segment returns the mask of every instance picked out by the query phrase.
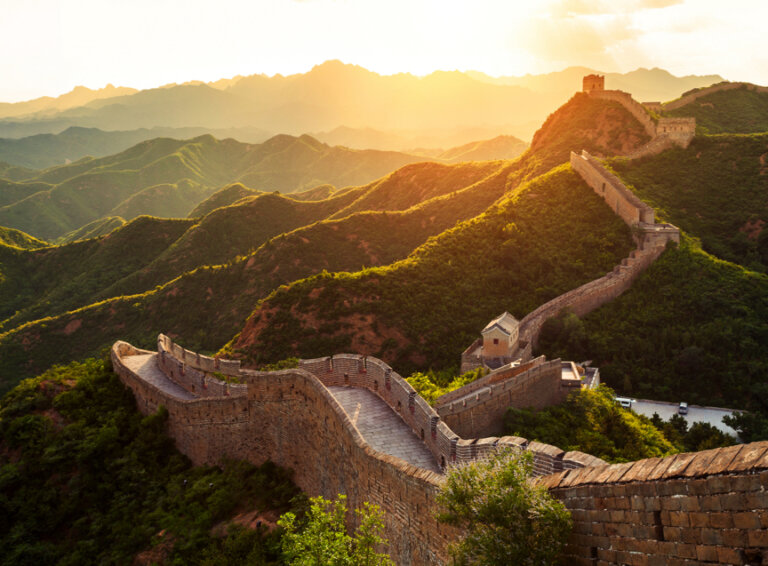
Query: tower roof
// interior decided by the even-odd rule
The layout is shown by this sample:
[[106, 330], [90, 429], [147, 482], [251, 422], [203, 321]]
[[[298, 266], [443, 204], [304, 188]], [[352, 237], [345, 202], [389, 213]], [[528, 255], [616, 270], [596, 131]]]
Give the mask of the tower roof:
[[497, 327], [508, 335], [511, 335], [515, 329], [519, 326], [519, 321], [509, 313], [506, 311], [488, 323], [484, 329], [480, 332], [483, 334], [489, 331], [495, 327]]

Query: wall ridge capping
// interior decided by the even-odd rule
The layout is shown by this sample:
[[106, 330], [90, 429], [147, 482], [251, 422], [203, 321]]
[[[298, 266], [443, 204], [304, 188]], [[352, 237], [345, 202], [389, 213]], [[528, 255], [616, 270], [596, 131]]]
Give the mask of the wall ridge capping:
[[621, 485], [674, 481], [682, 479], [687, 481], [717, 476], [737, 476], [745, 474], [754, 474], [768, 469], [768, 440], [753, 443], [712, 449], [696, 452], [680, 453], [665, 457], [655, 457], [626, 463], [589, 466], [568, 470], [534, 478], [534, 483], [556, 490], [566, 489], [584, 486]]

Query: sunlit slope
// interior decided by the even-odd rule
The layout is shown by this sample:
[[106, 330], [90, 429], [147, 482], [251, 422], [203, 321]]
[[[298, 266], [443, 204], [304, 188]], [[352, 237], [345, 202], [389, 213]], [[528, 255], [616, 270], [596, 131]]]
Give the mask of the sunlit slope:
[[[569, 150], [563, 143], [551, 149], [542, 142], [513, 162], [497, 162], [498, 168], [470, 186], [441, 186], [442, 168], [435, 169], [436, 178], [421, 177], [425, 185], [435, 183], [437, 196], [401, 212], [383, 211], [377, 212], [363, 211], [335, 221], [323, 221], [268, 240], [252, 254], [217, 267], [201, 267], [161, 287], [136, 296], [114, 299], [10, 330], [0, 338], [0, 376], [12, 375], [14, 379], [37, 372], [52, 363], [89, 355], [120, 337], [151, 348], [158, 331], [183, 336], [191, 348], [210, 351], [219, 348], [240, 329], [257, 302], [279, 286], [323, 271], [355, 271], [364, 266], [383, 265], [405, 258], [413, 249], [457, 223], [482, 213], [504, 193], [512, 193], [525, 181], [568, 159]], [[618, 120], [618, 129], [636, 127], [632, 116], [605, 102], [577, 96], [554, 115], [542, 129], [544, 140], [566, 140], [574, 147], [595, 148], [593, 127], [610, 131], [606, 119]], [[591, 223], [572, 232], [565, 240], [591, 249], [617, 246], [618, 251], [601, 255], [599, 261], [611, 264], [626, 251], [626, 234], [615, 225], [606, 233], [599, 223]], [[481, 267], [474, 272], [443, 280], [449, 285], [461, 280], [464, 290], [478, 283], [476, 296], [482, 303], [488, 276]], [[533, 243], [522, 242], [521, 261], [532, 269], [548, 261], [532, 232]], [[445, 249], [441, 261], [445, 266], [460, 265], [468, 254], [483, 262], [483, 254], [471, 249]], [[519, 299], [535, 307], [540, 299], [557, 294], [554, 287], [541, 285], [533, 289], [521, 289]], [[411, 197], [412, 186], [405, 182], [401, 188], [390, 182], [393, 203]], [[604, 151], [618, 151], [627, 146], [625, 137], [612, 141], [602, 133]], [[531, 198], [528, 205], [541, 201], [540, 218], [545, 224], [551, 223], [544, 201]], [[572, 128], [567, 117], [577, 120], [584, 111], [593, 118]], [[584, 271], [568, 278], [568, 289], [577, 285]], [[517, 271], [514, 263], [493, 274], [503, 280], [505, 271]], [[483, 164], [454, 165], [483, 173]], [[560, 277], [568, 266], [550, 270], [553, 277]], [[333, 194], [344, 196], [363, 189], [344, 189]], [[489, 227], [489, 242], [499, 235], [496, 227]], [[451, 321], [440, 331], [452, 335], [454, 327]], [[456, 330], [468, 333], [472, 323]]]
[[505, 135], [501, 135], [492, 139], [469, 143], [449, 149], [439, 154], [438, 158], [448, 161], [455, 162], [477, 160], [510, 159], [516, 158], [526, 150], [528, 144], [513, 136]]
[[[268, 193], [243, 199], [234, 205], [215, 209], [192, 226], [166, 250], [147, 266], [103, 292], [101, 298], [117, 295], [141, 292], [172, 279], [199, 266], [223, 264], [239, 256], [251, 253], [269, 239], [279, 235], [324, 219], [346, 205], [355, 196], [350, 194], [321, 201], [302, 202], [279, 194]], [[286, 256], [284, 261], [290, 261], [290, 257]]]
[[702, 96], [679, 108], [664, 112], [665, 116], [696, 117], [697, 132], [704, 134], [734, 133], [753, 133], [768, 132], [768, 92], [753, 90], [751, 85], [746, 84], [737, 89], [716, 91]]
[[189, 214], [189, 218], [200, 218], [218, 208], [231, 205], [245, 197], [256, 196], [262, 192], [247, 187], [240, 183], [232, 183], [218, 190], [197, 205]]
[[150, 348], [159, 331], [183, 336], [191, 348], [208, 351], [217, 349], [241, 328], [257, 301], [278, 286], [325, 270], [338, 271], [359, 269], [361, 265], [374, 265], [401, 259], [428, 238], [454, 225], [457, 221], [479, 214], [504, 193], [511, 165], [507, 165], [470, 187], [457, 188], [457, 193], [435, 198], [402, 212], [367, 212], [354, 214], [340, 220], [315, 223], [270, 240], [252, 254], [220, 266], [199, 268], [161, 287], [139, 295], [112, 299], [82, 308], [74, 312], [27, 324], [0, 336], [0, 389], [53, 363], [91, 355], [120, 337]]
[[104, 216], [132, 216], [143, 214], [186, 216], [197, 204], [223, 185], [241, 180], [248, 186], [271, 191], [291, 192], [329, 183], [336, 185], [362, 184], [373, 180], [401, 166], [424, 158], [393, 152], [365, 151], [331, 147], [309, 137], [278, 136], [262, 144], [244, 144], [231, 139], [217, 140], [211, 136], [202, 136], [191, 140], [154, 139], [137, 145], [117, 155], [96, 159], [87, 158], [72, 164], [51, 168], [41, 172], [31, 180], [50, 184], [51, 188], [30, 195], [0, 208], [0, 223], [49, 239], [56, 238]]
[[125, 224], [125, 219], [115, 216], [107, 216], [96, 220], [62, 236], [55, 242], [59, 244], [64, 244], [74, 242], [80, 240], [95, 238], [107, 234], [113, 230]]
[[[40, 182], [21, 182], [0, 178], [0, 207], [10, 205], [38, 192], [47, 190], [51, 188], [51, 184]], [[1, 177], [3, 172], [0, 172]]]
[[0, 264], [3, 275], [0, 285], [0, 330], [8, 330], [23, 322], [57, 314], [90, 303], [103, 289], [144, 266], [176, 240], [194, 223], [190, 220], [175, 220], [140, 217], [103, 237], [29, 251], [0, 246]]
[[340, 218], [355, 212], [381, 210], [403, 210], [430, 198], [442, 195], [473, 183], [499, 168], [499, 162], [471, 162], [455, 165], [448, 165], [436, 163], [419, 163], [400, 168], [384, 178], [368, 186], [355, 201], [336, 213], [335, 217]]
[[768, 230], [764, 229], [768, 216], [768, 134], [738, 135], [696, 136], [687, 149], [673, 148], [658, 155], [632, 161], [614, 160], [610, 164], [633, 188], [634, 192], [654, 207], [662, 218], [677, 225], [692, 235], [701, 238], [704, 249], [722, 258], [763, 271], [768, 270]]
[[[520, 317], [548, 299], [607, 272], [632, 248], [628, 229], [575, 173], [565, 165], [522, 186], [482, 215], [445, 232], [417, 250], [406, 261], [353, 274], [323, 274], [275, 291], [254, 312], [243, 329], [226, 351], [256, 364], [295, 355], [313, 357], [340, 351], [355, 351], [377, 355], [402, 368], [456, 366], [461, 351], [471, 342], [490, 317], [507, 310]], [[572, 214], [574, 202], [579, 202], [579, 215]]]
[[[0, 246], [11, 247], [29, 250], [44, 247], [49, 245], [48, 243], [33, 237], [21, 231], [0, 226]], [[0, 267], [0, 274], [2, 271], [2, 267]]]

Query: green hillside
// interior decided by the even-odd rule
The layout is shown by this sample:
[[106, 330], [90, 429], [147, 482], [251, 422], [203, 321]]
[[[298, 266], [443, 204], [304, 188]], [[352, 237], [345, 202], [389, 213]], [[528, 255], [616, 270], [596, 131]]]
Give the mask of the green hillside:
[[355, 196], [352, 192], [340, 197], [322, 201], [302, 202], [278, 194], [269, 193], [243, 199], [233, 206], [217, 208], [191, 227], [159, 256], [144, 268], [102, 293], [103, 298], [119, 295], [141, 292], [168, 281], [199, 266], [223, 264], [234, 259], [239, 255], [248, 255], [269, 239], [279, 235], [324, 219], [346, 205]]
[[6, 206], [22, 200], [38, 192], [47, 190], [51, 188], [51, 184], [40, 182], [18, 182], [7, 179], [0, 178], [0, 207]]
[[170, 218], [181, 218], [186, 217], [194, 206], [210, 194], [211, 189], [201, 184], [192, 182], [187, 179], [183, 179], [177, 183], [165, 183], [145, 188], [129, 197], [110, 211], [112, 216], [117, 216], [130, 220], [141, 215], [147, 215]]
[[44, 247], [49, 245], [48, 243], [33, 237], [21, 231], [0, 226], [0, 246], [20, 248], [21, 249], [32, 249]]
[[59, 244], [66, 244], [81, 240], [94, 238], [105, 235], [126, 223], [123, 218], [116, 216], [106, 216], [98, 219], [60, 237], [56, 242]]
[[195, 467], [177, 450], [165, 430], [166, 411], [145, 417], [137, 411], [134, 397], [113, 372], [108, 361], [90, 360], [83, 363], [54, 368], [37, 378], [23, 383], [0, 401], [0, 544], [2, 564], [70, 564], [87, 565], [148, 563], [160, 560], [180, 564], [268, 564], [279, 558], [279, 533], [238, 528], [238, 515], [254, 511], [273, 521], [282, 513], [301, 505], [302, 499], [288, 472], [269, 463], [259, 467], [243, 462], [227, 462], [225, 467]]
[[23, 322], [54, 315], [88, 304], [104, 289], [147, 264], [175, 241], [194, 223], [190, 220], [175, 220], [141, 217], [97, 239], [83, 240], [67, 245], [48, 247], [32, 251], [0, 247], [0, 272], [4, 276], [0, 280], [0, 330], [7, 330]]
[[625, 294], [580, 320], [574, 318], [549, 324], [542, 334], [540, 350], [550, 356], [563, 355], [570, 359], [591, 359], [600, 369], [602, 379], [622, 394], [637, 397], [694, 403], [704, 405], [753, 409], [765, 406], [763, 391], [768, 367], [766, 352], [768, 337], [768, 276], [719, 260], [700, 250], [691, 238], [685, 238], [679, 249], [670, 249], [641, 276]]
[[[120, 338], [151, 348], [159, 331], [183, 337], [187, 347], [207, 351], [218, 349], [239, 330], [258, 301], [278, 287], [323, 271], [355, 271], [365, 266], [384, 265], [402, 259], [428, 238], [483, 212], [505, 192], [512, 192], [523, 182], [568, 159], [569, 149], [562, 143], [550, 151], [546, 141], [570, 141], [571, 146], [617, 152], [643, 139], [633, 134], [618, 137], [615, 144], [608, 136], [611, 120], [617, 120], [631, 132], [638, 125], [620, 106], [578, 95], [550, 118], [543, 128], [557, 130], [542, 133], [536, 148], [512, 162], [499, 162], [482, 178], [490, 164], [470, 164], [436, 168], [428, 162], [419, 166], [433, 172], [434, 176], [420, 175], [420, 186], [438, 185], [440, 195], [401, 212], [360, 212], [336, 221], [324, 221], [269, 240], [251, 254], [217, 267], [200, 267], [159, 288], [143, 291], [143, 295], [112, 298], [69, 313], [15, 327], [6, 324], [6, 333], [0, 336], [0, 374], [7, 387], [22, 376], [34, 375], [52, 363], [86, 357]], [[387, 178], [393, 202], [406, 202], [414, 188], [409, 174]], [[521, 299], [533, 306], [557, 290], [541, 285], [521, 292]], [[599, 223], [581, 232], [597, 235], [584, 239], [590, 246], [601, 240]], [[364, 195], [365, 188], [337, 191], [338, 197]], [[214, 248], [221, 236], [217, 231], [200, 245]], [[447, 266], [465, 261], [451, 258], [457, 250], [444, 250]], [[572, 125], [568, 117], [577, 120], [579, 112], [587, 112], [592, 119]], [[442, 178], [446, 170], [457, 180], [457, 186], [447, 186]], [[536, 245], [522, 245], [525, 257], [536, 254]], [[475, 323], [466, 323], [464, 337], [476, 334]], [[569, 269], [566, 265], [551, 272], [559, 278]], [[624, 250], [623, 240], [605, 236]], [[468, 288], [475, 278], [462, 275]], [[625, 252], [609, 253], [612, 262]], [[453, 167], [475, 172], [471, 175], [462, 174]], [[593, 268], [581, 266], [575, 270], [582, 273]], [[126, 272], [126, 282], [138, 277]], [[547, 258], [534, 261], [531, 265], [540, 265]], [[422, 191], [424, 199], [432, 194], [427, 190]], [[599, 256], [598, 262], [609, 261], [605, 256]], [[578, 278], [566, 284], [575, 287]], [[450, 333], [450, 324], [440, 331]], [[442, 284], [454, 284], [446, 278]]]
[[186, 346], [208, 351], [218, 349], [241, 328], [257, 301], [277, 287], [322, 271], [352, 271], [364, 265], [379, 265], [402, 259], [429, 237], [438, 234], [461, 220], [481, 213], [504, 192], [512, 164], [507, 164], [486, 179], [465, 188], [457, 187], [456, 193], [432, 199], [402, 212], [369, 212], [354, 214], [343, 219], [315, 223], [269, 240], [252, 254], [215, 267], [200, 267], [163, 286], [138, 295], [114, 298], [84, 307], [76, 311], [33, 322], [10, 330], [0, 337], [0, 390], [11, 386], [22, 376], [33, 375], [53, 363], [93, 355], [120, 338], [151, 348], [159, 331], [183, 337]]
[[231, 139], [219, 140], [207, 135], [189, 140], [155, 139], [143, 142], [117, 155], [96, 159], [86, 158], [72, 164], [46, 169], [29, 181], [49, 183], [51, 187], [0, 208], [0, 224], [20, 229], [42, 238], [54, 239], [105, 216], [123, 216], [128, 218], [142, 214], [185, 216], [200, 202], [219, 187], [240, 180], [251, 186], [285, 192], [291, 192], [326, 183], [337, 185], [359, 185], [377, 178], [404, 164], [423, 160], [423, 158], [395, 152], [364, 151], [326, 146], [309, 137], [277, 136], [261, 144], [244, 144]]
[[755, 133], [768, 132], [768, 92], [760, 92], [752, 89], [750, 85], [744, 85], [738, 89], [718, 91], [702, 96], [679, 108], [664, 112], [664, 116], [683, 117], [696, 117], [697, 134], [744, 133]]
[[[256, 308], [243, 330], [224, 351], [244, 358], [253, 365], [293, 356], [314, 357], [345, 350], [378, 355], [402, 369], [456, 366], [462, 350], [471, 342], [487, 320], [505, 309], [520, 317], [542, 303], [611, 269], [631, 248], [629, 230], [576, 174], [565, 165], [516, 189], [483, 214], [437, 236], [400, 263], [355, 273], [321, 274], [275, 291]], [[572, 215], [572, 202], [580, 202], [580, 215]]]
[[632, 187], [634, 192], [656, 209], [659, 216], [700, 239], [705, 250], [717, 256], [760, 271], [768, 270], [768, 231], [763, 228], [768, 219], [768, 134], [739, 135], [696, 136], [687, 149], [675, 148], [650, 157], [631, 161], [616, 159], [609, 163]]
[[189, 218], [200, 218], [218, 208], [231, 205], [246, 197], [253, 196], [257, 196], [261, 192], [246, 187], [241, 183], [232, 183], [218, 190], [197, 205], [189, 214]]

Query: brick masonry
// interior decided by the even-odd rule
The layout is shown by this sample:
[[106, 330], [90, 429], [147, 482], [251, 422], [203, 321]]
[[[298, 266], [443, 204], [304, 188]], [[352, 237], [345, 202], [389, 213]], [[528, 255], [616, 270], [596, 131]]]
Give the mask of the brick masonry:
[[[168, 409], [168, 434], [174, 438], [178, 448], [196, 464], [215, 464], [226, 458], [244, 459], [257, 464], [269, 460], [294, 470], [294, 480], [307, 494], [334, 497], [340, 493], [347, 494], [350, 506], [358, 507], [366, 500], [379, 505], [385, 513], [385, 535], [390, 541], [390, 553], [397, 564], [441, 564], [447, 562], [446, 544], [457, 535], [456, 531], [435, 521], [435, 497], [443, 475], [409, 464], [401, 459], [375, 450], [368, 444], [329, 387], [362, 387], [378, 396], [421, 439], [439, 467], [479, 459], [502, 445], [533, 452], [535, 473], [541, 475], [603, 462], [596, 457], [514, 437], [466, 439], [457, 436], [401, 376], [378, 358], [347, 354], [301, 361], [299, 368], [274, 372], [258, 372], [240, 368], [239, 363], [200, 356], [173, 343], [166, 335], [158, 336], [158, 354], [137, 349], [122, 341], [112, 347], [113, 367], [124, 383], [134, 392], [139, 410], [148, 415], [163, 405]], [[153, 357], [154, 368], [148, 369], [148, 357]]]
[[562, 560], [563, 564], [622, 564], [635, 565], [666, 564], [766, 564], [768, 558], [768, 441], [692, 453], [680, 454], [663, 459], [655, 458], [624, 464], [606, 465], [563, 472], [534, 480], [549, 488], [571, 511], [575, 527]]
[[[532, 480], [545, 486], [571, 510], [574, 526], [562, 564], [761, 564], [768, 561], [768, 441], [609, 466], [583, 453], [563, 453], [557, 448], [513, 437], [466, 440], [453, 437], [457, 461], [467, 460], [503, 445], [534, 451], [539, 477]], [[445, 547], [458, 533], [434, 521], [434, 499], [442, 477], [376, 451], [369, 447], [320, 377], [302, 368], [273, 372], [239, 371], [246, 393], [214, 398], [179, 399], [167, 392], [162, 383], [150, 383], [131, 371], [125, 361], [132, 357], [152, 355], [119, 341], [112, 348], [114, 369], [135, 394], [142, 413], [154, 412], [162, 403], [169, 411], [168, 428], [181, 450], [197, 463], [216, 463], [226, 456], [259, 463], [269, 459], [294, 469], [296, 483], [310, 495], [346, 493], [352, 506], [367, 500], [380, 505], [386, 514], [385, 533], [391, 542], [390, 552], [397, 564], [444, 564], [448, 560]], [[378, 360], [350, 355], [306, 361], [339, 385], [367, 383], [386, 390], [387, 366]], [[413, 423], [424, 422], [406, 386], [391, 388], [398, 377], [389, 372], [390, 398]], [[562, 471], [546, 473], [556, 461]], [[436, 434], [431, 446], [441, 446], [440, 434]], [[435, 428], [448, 432], [442, 422]], [[162, 346], [171, 342], [161, 336]]]

